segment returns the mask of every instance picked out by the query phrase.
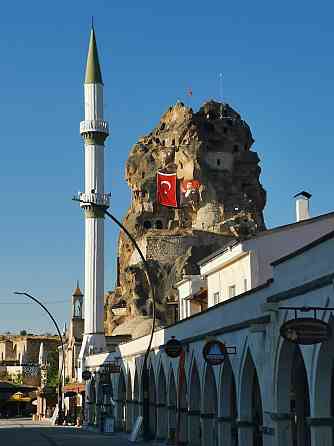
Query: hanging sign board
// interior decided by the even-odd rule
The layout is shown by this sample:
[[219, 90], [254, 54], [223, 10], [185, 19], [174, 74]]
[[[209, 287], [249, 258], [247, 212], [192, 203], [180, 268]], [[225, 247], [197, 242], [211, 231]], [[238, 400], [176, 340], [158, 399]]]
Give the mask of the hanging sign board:
[[91, 377], [91, 372], [88, 370], [86, 370], [82, 372], [82, 379], [85, 381], [89, 380]]
[[172, 337], [166, 344], [164, 350], [165, 348], [165, 352], [168, 356], [172, 358], [176, 358], [180, 355], [182, 350], [182, 346], [180, 341], [174, 337]]
[[293, 319], [286, 322], [281, 326], [280, 331], [281, 336], [287, 340], [294, 343], [304, 345], [311, 345], [324, 342], [328, 340], [331, 336], [331, 330], [329, 325], [325, 322], [319, 319], [313, 318], [296, 318], [298, 319]]
[[112, 363], [105, 364], [104, 369], [105, 372], [108, 373], [120, 373], [120, 370], [121, 368], [119, 364], [115, 362], [110, 362]]
[[206, 362], [212, 366], [219, 365], [223, 363], [226, 357], [226, 349], [225, 344], [224, 344], [218, 340], [211, 340], [206, 343], [203, 349], [203, 356]]

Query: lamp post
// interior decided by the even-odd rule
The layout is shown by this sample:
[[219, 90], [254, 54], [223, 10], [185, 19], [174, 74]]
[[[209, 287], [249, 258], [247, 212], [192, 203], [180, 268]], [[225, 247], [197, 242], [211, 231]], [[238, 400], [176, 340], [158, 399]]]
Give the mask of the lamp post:
[[143, 405], [143, 436], [145, 440], [150, 439], [149, 414], [149, 374], [147, 368], [147, 364], [148, 358], [151, 348], [153, 338], [156, 319], [156, 309], [155, 290], [152, 284], [151, 275], [148, 264], [142, 252], [135, 239], [123, 224], [107, 210], [105, 206], [92, 202], [88, 202], [75, 197], [73, 197], [73, 201], [77, 201], [83, 203], [91, 205], [92, 207], [96, 207], [103, 211], [105, 215], [106, 215], [124, 231], [133, 244], [139, 255], [143, 263], [148, 283], [151, 290], [152, 298], [152, 327], [149, 342], [144, 357], [142, 373], [142, 383]]
[[49, 311], [43, 304], [43, 303], [33, 296], [25, 292], [19, 292], [15, 291], [14, 294], [19, 295], [23, 295], [27, 297], [35, 302], [43, 308], [47, 313], [53, 322], [55, 326], [60, 340], [62, 351], [62, 364], [61, 371], [59, 375], [58, 392], [58, 423], [60, 424], [62, 420], [63, 416], [62, 395], [62, 382], [64, 371], [65, 354], [64, 345], [62, 337], [60, 330], [56, 321], [52, 315]]

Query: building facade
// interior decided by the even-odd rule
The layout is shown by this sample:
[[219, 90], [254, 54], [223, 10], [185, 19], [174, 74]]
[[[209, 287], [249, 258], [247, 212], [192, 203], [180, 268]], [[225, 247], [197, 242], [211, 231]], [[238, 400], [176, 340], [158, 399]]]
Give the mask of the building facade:
[[[150, 423], [152, 435], [161, 440], [170, 438], [176, 427], [178, 410], [181, 414], [180, 429], [180, 441], [193, 445], [233, 445], [246, 446], [270, 445], [313, 446], [333, 444], [333, 382], [333, 363], [334, 359], [333, 338], [322, 344], [299, 346], [282, 338], [279, 329], [285, 321], [294, 318], [294, 312], [279, 307], [298, 307], [317, 306], [325, 308], [317, 313], [317, 317], [333, 326], [332, 313], [328, 308], [334, 307], [333, 283], [334, 275], [333, 261], [334, 243], [334, 233], [331, 232], [272, 264], [273, 271], [272, 278], [258, 287], [215, 305], [172, 326], [155, 332], [149, 359], [150, 381]], [[130, 431], [142, 407], [141, 376], [144, 352], [148, 342], [147, 336], [120, 345], [115, 353], [94, 355], [87, 358], [87, 366], [94, 374], [91, 383], [94, 387], [95, 403], [103, 396], [96, 389], [99, 373], [105, 363], [116, 360], [120, 361], [121, 373], [111, 375], [115, 408], [116, 428]], [[213, 337], [224, 342], [230, 352], [222, 366], [208, 366], [203, 357], [202, 350], [208, 339]], [[179, 360], [169, 358], [164, 351], [164, 345], [173, 336], [180, 340], [185, 352], [185, 378], [180, 388]]]

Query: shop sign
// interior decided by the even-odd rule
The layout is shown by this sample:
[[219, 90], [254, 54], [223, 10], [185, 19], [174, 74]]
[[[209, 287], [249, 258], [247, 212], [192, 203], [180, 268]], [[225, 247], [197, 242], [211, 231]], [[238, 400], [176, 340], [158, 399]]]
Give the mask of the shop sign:
[[206, 362], [212, 366], [219, 365], [223, 363], [225, 359], [227, 354], [225, 344], [221, 342], [218, 340], [211, 340], [206, 343], [203, 349], [203, 356]]
[[118, 363], [114, 362], [109, 362], [111, 363], [107, 363], [102, 366], [103, 372], [103, 373], [110, 374], [116, 373], [120, 373], [121, 367]]
[[296, 318], [298, 319], [293, 319], [286, 322], [281, 326], [280, 331], [281, 336], [287, 340], [296, 344], [307, 345], [311, 345], [324, 342], [328, 340], [331, 336], [331, 330], [329, 325], [325, 322], [319, 319], [313, 318]]
[[166, 344], [164, 350], [165, 348], [165, 352], [168, 356], [172, 358], [176, 358], [179, 356], [180, 356], [182, 350], [182, 346], [180, 341], [174, 337], [172, 337]]
[[91, 377], [91, 372], [88, 370], [84, 370], [86, 371], [83, 371], [82, 375], [82, 379], [85, 381], [89, 380]]

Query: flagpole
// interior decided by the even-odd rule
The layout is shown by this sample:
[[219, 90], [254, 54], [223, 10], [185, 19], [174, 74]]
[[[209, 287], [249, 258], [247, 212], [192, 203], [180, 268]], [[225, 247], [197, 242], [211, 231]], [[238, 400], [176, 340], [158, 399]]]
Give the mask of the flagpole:
[[223, 79], [223, 75], [220, 71], [219, 76], [219, 93], [220, 111], [220, 119], [222, 119], [223, 111], [223, 87], [222, 83]]

